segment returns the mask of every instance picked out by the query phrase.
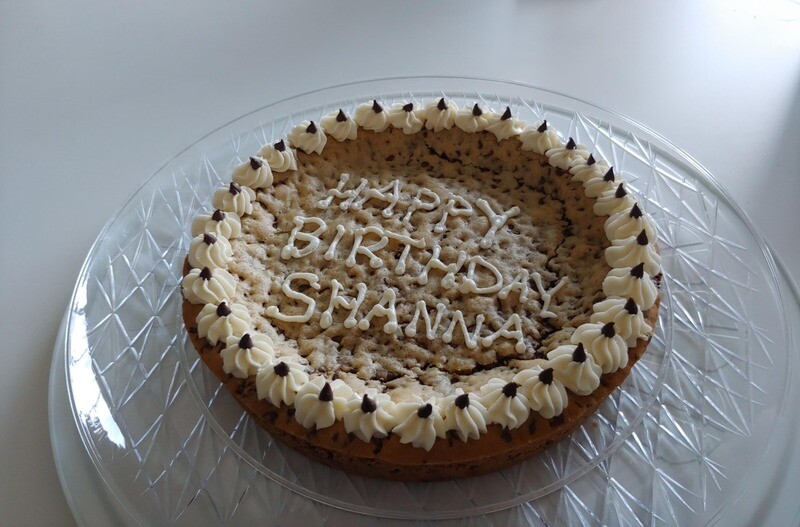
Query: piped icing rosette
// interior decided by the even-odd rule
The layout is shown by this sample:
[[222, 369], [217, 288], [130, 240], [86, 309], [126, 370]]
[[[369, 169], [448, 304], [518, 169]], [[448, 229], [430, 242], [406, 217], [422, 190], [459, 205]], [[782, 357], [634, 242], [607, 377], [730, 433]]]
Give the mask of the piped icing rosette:
[[600, 384], [601, 368], [597, 365], [592, 356], [586, 353], [584, 345], [580, 342], [577, 346], [568, 344], [557, 347], [546, 355], [553, 370], [555, 378], [561, 382], [566, 388], [578, 395], [589, 395], [597, 389]]
[[514, 382], [519, 386], [518, 391], [526, 398], [531, 409], [547, 419], [560, 415], [568, 403], [568, 397], [564, 386], [561, 381], [556, 378], [552, 367], [542, 368], [541, 364], [531, 368], [525, 369], [517, 373], [514, 378]]
[[358, 126], [341, 108], [338, 111], [330, 113], [322, 118], [321, 123], [322, 128], [327, 135], [329, 135], [339, 142], [357, 139], [357, 132]]
[[624, 298], [612, 297], [593, 305], [593, 313], [590, 319], [591, 322], [605, 324], [613, 322], [615, 330], [619, 336], [625, 340], [629, 348], [635, 346], [638, 338], [643, 338], [649, 335], [652, 329], [647, 323], [641, 310], [632, 298]]
[[366, 103], [361, 105], [356, 109], [355, 118], [355, 122], [362, 128], [375, 132], [384, 132], [389, 126], [388, 114], [385, 109], [375, 100], [371, 103]]
[[387, 112], [387, 118], [389, 123], [392, 127], [401, 129], [407, 135], [413, 134], [418, 132], [423, 128], [425, 115], [424, 109], [417, 108], [412, 102], [406, 103], [395, 103]]
[[573, 167], [585, 164], [590, 154], [584, 145], [578, 144], [570, 137], [565, 145], [561, 146], [557, 146], [551, 149], [546, 152], [550, 164], [564, 170], [568, 170]]
[[268, 163], [265, 159], [255, 156], [251, 156], [248, 160], [237, 166], [232, 173], [232, 181], [238, 185], [253, 188], [263, 188], [271, 186], [273, 181], [273, 176], [272, 171]]
[[628, 210], [635, 204], [635, 200], [631, 197], [623, 182], [619, 182], [614, 188], [608, 188], [600, 193], [593, 207], [594, 213], [599, 216], [608, 216], [623, 210]]
[[444, 130], [449, 130], [455, 124], [455, 117], [458, 111], [457, 105], [451, 100], [448, 101], [443, 97], [439, 99], [430, 101], [425, 107], [425, 128], [437, 132]]
[[244, 306], [237, 304], [230, 304], [222, 302], [217, 305], [213, 304], [206, 304], [197, 316], [198, 336], [208, 339], [210, 343], [215, 345], [219, 342], [224, 341], [230, 336], [242, 336], [249, 328], [251, 321], [250, 315]]
[[353, 397], [353, 390], [341, 380], [337, 379], [329, 382], [323, 376], [316, 376], [300, 387], [295, 398], [294, 405], [296, 409], [295, 418], [305, 428], [311, 428], [322, 429], [332, 426], [337, 419], [341, 419], [345, 411], [347, 401]]
[[186, 300], [194, 304], [198, 304], [219, 303], [225, 300], [233, 297], [236, 286], [236, 280], [225, 268], [214, 268], [204, 267], [201, 269], [195, 268], [190, 270], [184, 277], [182, 281], [182, 286], [183, 294]]
[[293, 404], [300, 389], [308, 382], [309, 378], [304, 366], [295, 361], [281, 356], [265, 362], [258, 371], [256, 375], [256, 386], [259, 399], [265, 399], [275, 406], [280, 407], [281, 403], [288, 405]]
[[217, 209], [236, 214], [239, 216], [252, 213], [253, 207], [252, 203], [255, 199], [255, 193], [251, 188], [239, 185], [232, 181], [228, 188], [222, 188], [217, 190], [214, 194], [212, 200], [213, 206]]
[[643, 230], [649, 240], [656, 240], [657, 236], [655, 226], [652, 220], [649, 216], [644, 215], [638, 204], [634, 203], [630, 209], [622, 210], [611, 215], [606, 221], [604, 227], [607, 238], [611, 241], [639, 235]]
[[547, 152], [563, 146], [563, 145], [556, 132], [549, 127], [545, 119], [540, 125], [527, 127], [520, 133], [519, 139], [523, 150], [528, 150], [544, 156]]
[[477, 102], [473, 106], [463, 108], [457, 111], [454, 122], [457, 127], [467, 133], [473, 133], [483, 131], [489, 126], [492, 113], [484, 111]]
[[255, 375], [263, 365], [274, 358], [274, 342], [265, 335], [257, 333], [245, 333], [242, 337], [228, 336], [225, 341], [226, 346], [220, 353], [223, 360], [223, 368], [225, 372], [239, 378], [245, 378], [251, 375]]
[[481, 401], [487, 411], [487, 422], [495, 423], [509, 429], [515, 429], [524, 423], [529, 414], [529, 401], [524, 393], [518, 390], [519, 385], [516, 381], [506, 382], [498, 378], [493, 378], [480, 388]]
[[609, 297], [615, 296], [633, 299], [641, 309], [645, 310], [649, 309], [654, 305], [658, 295], [658, 290], [651, 277], [644, 269], [645, 264], [641, 263], [633, 267], [614, 268], [610, 271], [604, 280], [602, 285], [604, 294]]
[[581, 182], [579, 183], [585, 184], [589, 181], [600, 179], [600, 181], [610, 168], [610, 166], [603, 160], [597, 161], [591, 153], [586, 160], [586, 164], [578, 164], [570, 168], [570, 172], [572, 175], [572, 181]]
[[288, 138], [290, 145], [303, 151], [310, 154], [313, 153], [321, 154], [327, 141], [327, 137], [321, 127], [317, 125], [314, 121], [303, 121], [289, 132]]
[[589, 177], [583, 182], [584, 192], [589, 198], [596, 198], [602, 194], [611, 190], [615, 190], [616, 188], [615, 182], [618, 180], [613, 167], [608, 167], [601, 177]]
[[448, 396], [443, 399], [442, 404], [445, 409], [445, 421], [447, 429], [455, 431], [459, 438], [465, 442], [469, 439], [478, 439], [481, 433], [486, 433], [487, 411], [480, 400], [473, 394], [464, 393], [460, 387], [455, 393]]
[[599, 365], [603, 373], [611, 373], [627, 365], [628, 359], [628, 347], [625, 341], [616, 331], [614, 321], [605, 324], [593, 323], [583, 324], [576, 329], [571, 338], [573, 344], [582, 344], [587, 352], [593, 357], [595, 362]]
[[237, 238], [241, 235], [241, 220], [238, 215], [220, 210], [216, 210], [211, 214], [201, 213], [193, 220], [191, 232], [195, 237], [208, 232], [228, 239], [229, 240]]
[[382, 393], [378, 393], [374, 390], [368, 390], [364, 395], [354, 394], [346, 403], [346, 411], [344, 417], [344, 425], [347, 432], [352, 433], [364, 441], [370, 441], [372, 437], [385, 438], [396, 422], [395, 404], [389, 395]]
[[489, 123], [485, 130], [495, 135], [498, 141], [505, 140], [518, 135], [524, 130], [524, 123], [512, 115], [511, 109], [507, 106], [505, 110], [501, 115], [493, 114], [489, 117]]
[[232, 248], [229, 241], [224, 237], [210, 233], [206, 233], [201, 235], [196, 236], [191, 243], [188, 255], [188, 261], [191, 266], [197, 268], [207, 267], [211, 269], [222, 268], [226, 268], [233, 256]]
[[612, 240], [612, 245], [605, 250], [605, 258], [607, 262], [612, 268], [623, 267], [632, 267], [640, 263], [644, 263], [644, 271], [651, 275], [657, 274], [660, 270], [661, 258], [654, 245], [650, 241], [645, 230], [642, 230], [638, 235], [625, 238]]
[[295, 152], [290, 148], [288, 148], [285, 141], [282, 139], [274, 144], [266, 145], [259, 151], [259, 157], [266, 159], [272, 171], [279, 173], [297, 169]]
[[446, 427], [441, 409], [438, 402], [433, 398], [424, 401], [418, 396], [412, 401], [397, 404], [397, 424], [391, 431], [399, 437], [401, 445], [411, 443], [414, 447], [423, 448], [428, 451], [432, 448], [437, 438], [445, 438]]

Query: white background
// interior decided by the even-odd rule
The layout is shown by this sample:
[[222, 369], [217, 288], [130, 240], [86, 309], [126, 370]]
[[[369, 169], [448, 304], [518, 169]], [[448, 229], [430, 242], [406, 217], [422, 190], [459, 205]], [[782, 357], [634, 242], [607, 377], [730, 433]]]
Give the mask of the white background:
[[4, 338], [0, 347], [0, 525], [69, 525], [73, 523], [54, 470], [47, 419], [47, 377], [57, 328], [83, 258], [104, 222], [143, 181], [171, 156], [207, 132], [244, 113], [286, 96], [337, 83], [384, 76], [450, 74], [517, 80], [575, 95], [626, 115], [658, 131], [706, 166], [746, 211], [797, 280], [800, 270], [800, 7], [796, 0], [679, 0], [643, 2], [631, 0], [529, 0], [485, 2], [274, 2], [207, 5], [189, 1], [87, 2], [0, 1], [0, 329]]

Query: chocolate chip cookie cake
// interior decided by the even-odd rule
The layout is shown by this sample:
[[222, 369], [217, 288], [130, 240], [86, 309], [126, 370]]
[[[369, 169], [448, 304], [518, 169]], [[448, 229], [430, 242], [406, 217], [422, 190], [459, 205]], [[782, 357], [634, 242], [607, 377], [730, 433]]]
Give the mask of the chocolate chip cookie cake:
[[477, 103], [461, 108], [444, 97], [424, 104], [365, 102], [351, 114], [342, 110], [297, 124], [286, 137], [264, 147], [233, 169], [231, 183], [213, 194], [213, 210], [196, 217], [182, 283], [185, 325], [201, 358], [254, 419], [280, 441], [325, 464], [364, 475], [403, 480], [428, 480], [476, 475], [501, 468], [534, 455], [572, 432], [623, 382], [650, 342], [659, 302], [660, 263], [654, 223], [629, 192], [617, 170], [571, 138], [561, 138], [545, 121], [526, 126], [509, 107], [495, 111]]

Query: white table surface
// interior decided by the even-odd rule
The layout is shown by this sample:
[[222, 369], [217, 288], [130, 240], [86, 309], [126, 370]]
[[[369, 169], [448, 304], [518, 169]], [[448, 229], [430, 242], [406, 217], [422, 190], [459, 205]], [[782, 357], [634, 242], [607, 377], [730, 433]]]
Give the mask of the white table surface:
[[633, 0], [450, 2], [277, 2], [205, 5], [196, 2], [0, 1], [0, 214], [4, 222], [0, 253], [0, 287], [2, 302], [0, 362], [4, 367], [0, 396], [0, 525], [70, 525], [74, 524], [56, 476], [47, 422], [47, 379], [56, 332], [80, 266], [91, 243], [107, 219], [148, 175], [184, 146], [231, 119], [270, 102], [308, 90], [353, 80], [400, 75], [465, 75], [517, 80], [565, 92], [624, 114], [660, 132], [707, 167], [753, 220], [796, 280], [800, 273], [800, 5], [796, 0], [680, 0], [641, 2]]

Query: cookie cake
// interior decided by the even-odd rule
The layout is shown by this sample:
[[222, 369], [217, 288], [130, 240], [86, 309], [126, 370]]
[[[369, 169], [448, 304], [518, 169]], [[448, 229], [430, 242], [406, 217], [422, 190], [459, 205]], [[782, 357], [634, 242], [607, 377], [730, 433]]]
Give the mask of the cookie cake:
[[184, 323], [201, 359], [259, 424], [276, 438], [312, 458], [341, 469], [369, 476], [414, 481], [478, 475], [522, 461], [571, 434], [625, 379], [650, 342], [659, 304], [660, 261], [654, 224], [611, 165], [571, 138], [562, 138], [544, 121], [527, 125], [508, 107], [494, 110], [476, 103], [461, 108], [443, 97], [424, 104], [364, 102], [351, 115], [341, 110], [298, 124], [283, 138], [245, 159], [233, 170], [230, 184], [213, 193], [213, 209], [195, 218], [182, 282]]

